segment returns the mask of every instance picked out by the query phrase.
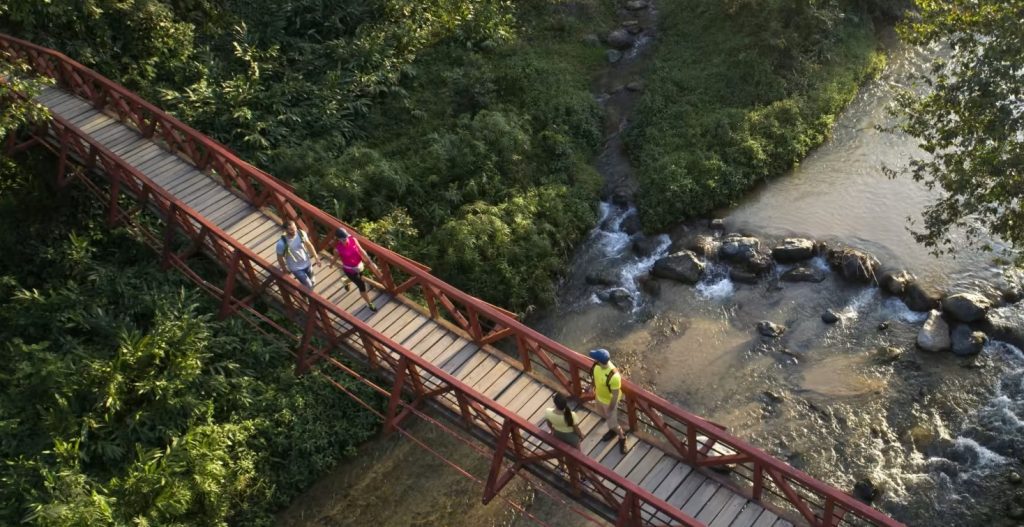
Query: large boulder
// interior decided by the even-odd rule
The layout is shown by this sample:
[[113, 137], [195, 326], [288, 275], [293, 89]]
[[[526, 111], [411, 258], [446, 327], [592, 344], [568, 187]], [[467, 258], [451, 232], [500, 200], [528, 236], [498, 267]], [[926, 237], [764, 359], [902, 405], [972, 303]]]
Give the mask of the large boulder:
[[808, 266], [799, 266], [785, 272], [780, 276], [780, 280], [787, 282], [808, 282], [819, 283], [825, 280], [827, 276], [826, 273], [817, 268]]
[[743, 269], [756, 275], [761, 276], [770, 272], [774, 263], [770, 255], [764, 252], [755, 252], [744, 262], [739, 264]]
[[876, 272], [881, 263], [874, 256], [866, 252], [851, 248], [837, 248], [829, 250], [828, 255], [829, 262], [842, 276], [848, 280], [863, 283], [873, 283], [876, 278]]
[[705, 269], [704, 265], [696, 254], [691, 251], [686, 250], [682, 250], [657, 260], [653, 266], [652, 273], [656, 277], [669, 279], [690, 284], [695, 284], [703, 277]]
[[941, 293], [933, 288], [924, 285], [917, 281], [914, 281], [906, 285], [905, 292], [903, 299], [906, 305], [913, 311], [926, 312], [935, 309], [940, 305]]
[[741, 268], [730, 268], [729, 275], [731, 280], [736, 283], [741, 283], [753, 285], [759, 283], [759, 275]]
[[585, 277], [586, 284], [600, 286], [611, 286], [618, 285], [621, 279], [621, 275], [618, 266], [615, 262], [603, 262], [595, 268], [589, 270]]
[[986, 318], [980, 326], [991, 338], [1006, 342], [1019, 348], [1024, 349], [1024, 311], [1014, 306], [990, 310]]
[[821, 315], [822, 321], [828, 324], [833, 324], [839, 321], [841, 317], [838, 313], [831, 309], [828, 309]]
[[975, 322], [983, 319], [991, 307], [991, 302], [982, 295], [974, 293], [959, 293], [947, 297], [941, 301], [942, 309], [952, 317], [957, 320], [963, 322]]
[[737, 234], [730, 234], [722, 239], [719, 249], [719, 257], [725, 260], [733, 262], [745, 263], [757, 254], [760, 247], [760, 239], [753, 237], [748, 237]]
[[777, 338], [783, 335], [786, 331], [786, 327], [769, 321], [759, 321], [756, 327], [759, 334], [766, 337]]
[[900, 297], [904, 296], [907, 291], [908, 286], [915, 281], [915, 277], [906, 270], [901, 270], [895, 271], [891, 270], [887, 270], [880, 273], [879, 280], [879, 286], [889, 293], [896, 296]]
[[620, 223], [619, 230], [620, 230], [628, 235], [632, 235], [641, 231], [642, 228], [640, 219], [638, 214], [633, 213], [624, 217]]
[[787, 238], [779, 245], [772, 249], [772, 257], [777, 261], [784, 263], [793, 263], [811, 258], [814, 254], [814, 250], [815, 246], [812, 240], [800, 238]]
[[611, 47], [618, 50], [624, 50], [629, 48], [633, 45], [634, 37], [627, 29], [620, 28], [614, 30], [607, 35], [606, 40], [607, 44]]
[[951, 332], [951, 348], [953, 353], [959, 356], [966, 356], [975, 355], [981, 352], [987, 340], [986, 336], [983, 332], [977, 331], [973, 331], [967, 324], [957, 324]]
[[599, 292], [597, 295], [600, 300], [610, 303], [620, 310], [628, 311], [633, 307], [633, 299], [631, 294], [626, 290], [622, 288], [616, 288], [609, 290]]
[[948, 325], [942, 318], [940, 312], [936, 310], [932, 310], [920, 331], [917, 338], [917, 344], [922, 350], [933, 352], [939, 352], [951, 350], [951, 344], [950, 333]]

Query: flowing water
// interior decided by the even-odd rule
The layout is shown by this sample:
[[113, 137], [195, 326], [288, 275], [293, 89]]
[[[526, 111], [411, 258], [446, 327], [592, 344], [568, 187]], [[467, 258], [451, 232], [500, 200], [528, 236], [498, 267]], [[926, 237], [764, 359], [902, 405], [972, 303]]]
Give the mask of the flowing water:
[[[1024, 517], [1024, 495], [1009, 473], [1020, 471], [1024, 447], [1024, 353], [1006, 342], [990, 341], [980, 356], [969, 360], [915, 350], [914, 341], [925, 317], [875, 288], [846, 283], [830, 272], [824, 260], [813, 262], [828, 276], [823, 283], [782, 283], [772, 278], [753, 285], [732, 283], [726, 264], [709, 260], [707, 276], [695, 287], [659, 280], [655, 288], [641, 282], [655, 260], [669, 252], [672, 241], [665, 235], [649, 240], [639, 256], [633, 246], [645, 236], [623, 228], [636, 212], [628, 200], [601, 203], [601, 220], [579, 252], [562, 287], [560, 306], [532, 321], [533, 326], [578, 350], [607, 346], [630, 377], [676, 403], [713, 420], [812, 475], [849, 492], [855, 481], [868, 478], [882, 490], [875, 505], [910, 525], [1017, 525], [1011, 517]], [[759, 236], [768, 245], [793, 234], [872, 251], [887, 266], [909, 269], [923, 281], [949, 291], [971, 290], [989, 293], [1022, 281], [1021, 273], [996, 264], [992, 254], [967, 248], [955, 256], [934, 257], [915, 243], [906, 226], [935, 195], [908, 178], [886, 179], [881, 165], [898, 167], [917, 151], [911, 139], [875, 130], [890, 121], [886, 111], [894, 87], [907, 86], [924, 67], [926, 53], [895, 46], [884, 76], [866, 86], [837, 123], [833, 137], [788, 175], [762, 186], [732, 210], [721, 211], [727, 230]], [[615, 133], [628, 124], [629, 104], [604, 101], [618, 121], [597, 166], [609, 177], [609, 188], [632, 188], [631, 169]], [[759, 320], [770, 320], [788, 327], [781, 339], [763, 339], [753, 328]], [[997, 316], [1024, 321], [1024, 304], [1000, 307]], [[828, 308], [840, 314], [839, 323], [826, 326], [819, 316]]]

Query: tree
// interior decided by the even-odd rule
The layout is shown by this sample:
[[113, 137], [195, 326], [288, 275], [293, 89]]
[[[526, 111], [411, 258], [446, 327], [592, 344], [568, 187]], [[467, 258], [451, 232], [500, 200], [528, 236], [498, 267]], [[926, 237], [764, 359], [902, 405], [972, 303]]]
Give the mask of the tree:
[[[902, 36], [914, 45], [940, 45], [950, 50], [933, 61], [929, 73], [922, 79], [928, 89], [922, 94], [907, 92], [899, 94], [895, 112], [903, 118], [899, 129], [917, 138], [926, 155], [913, 158], [903, 171], [930, 188], [939, 187], [945, 192], [923, 212], [923, 230], [912, 230], [915, 238], [938, 253], [954, 250], [953, 234], [962, 230], [976, 244], [986, 231], [1017, 247], [1024, 245], [1024, 72], [1024, 41], [1020, 37], [1020, 21], [1024, 13], [1024, 0], [918, 0], [919, 13], [900, 27]], [[895, 176], [898, 170], [888, 167], [889, 176]]]

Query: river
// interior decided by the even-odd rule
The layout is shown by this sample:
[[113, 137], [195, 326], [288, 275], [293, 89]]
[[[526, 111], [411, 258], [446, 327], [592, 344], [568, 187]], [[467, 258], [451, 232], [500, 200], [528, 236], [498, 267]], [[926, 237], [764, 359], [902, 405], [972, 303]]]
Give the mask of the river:
[[[644, 235], [623, 233], [622, 225], [635, 211], [629, 203], [614, 204], [601, 202], [602, 219], [579, 251], [561, 289], [559, 306], [532, 319], [534, 327], [577, 350], [606, 346], [629, 377], [681, 406], [727, 426], [733, 432], [812, 475], [849, 492], [856, 481], [868, 479], [882, 491], [873, 504], [909, 525], [1017, 525], [1024, 514], [1024, 496], [1016, 482], [1024, 454], [1024, 353], [1010, 344], [993, 340], [972, 360], [916, 350], [914, 342], [925, 317], [876, 288], [849, 284], [830, 272], [822, 283], [782, 283], [769, 279], [753, 285], [732, 283], [724, 264], [709, 260], [711, 271], [696, 287], [659, 280], [656, 289], [640, 285], [656, 259], [671, 250], [672, 237], [656, 234], [654, 255], [637, 257], [631, 247]], [[1021, 272], [1001, 265], [993, 254], [964, 246], [956, 255], [935, 256], [914, 241], [907, 228], [936, 194], [905, 176], [890, 181], [881, 166], [900, 167], [917, 151], [913, 139], [876, 130], [891, 123], [887, 111], [895, 88], [910, 87], [931, 53], [893, 44], [888, 66], [879, 79], [868, 84], [838, 120], [832, 137], [787, 175], [763, 185], [732, 209], [720, 211], [726, 230], [756, 236], [769, 246], [794, 234], [871, 251], [888, 267], [908, 269], [923, 281], [947, 291], [979, 291], [988, 294], [1021, 282]], [[629, 102], [610, 98], [603, 101], [616, 123], [598, 163], [613, 189], [633, 184], [616, 132], [628, 125]], [[789, 328], [780, 340], [762, 339], [753, 328], [759, 320], [772, 320]], [[996, 316], [1024, 321], [1024, 304], [997, 308]], [[586, 276], [611, 270], [618, 284], [590, 286]], [[828, 308], [842, 315], [837, 325], [825, 325], [819, 317]], [[602, 301], [619, 289], [619, 308]], [[818, 259], [816, 265], [827, 273], [828, 265]]]

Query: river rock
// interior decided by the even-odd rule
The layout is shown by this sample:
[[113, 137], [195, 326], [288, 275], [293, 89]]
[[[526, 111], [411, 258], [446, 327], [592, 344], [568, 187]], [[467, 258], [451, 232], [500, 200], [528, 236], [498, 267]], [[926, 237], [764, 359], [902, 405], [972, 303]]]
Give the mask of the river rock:
[[622, 310], [628, 310], [632, 308], [633, 298], [631, 294], [626, 290], [622, 288], [616, 288], [597, 293], [598, 298], [603, 301], [607, 302]]
[[641, 81], [632, 81], [626, 84], [626, 89], [632, 92], [639, 92], [644, 90], [645, 84]]
[[608, 286], [618, 285], [620, 279], [620, 273], [616, 265], [612, 264], [603, 265], [595, 269], [590, 270], [585, 277], [585, 281], [587, 285]]
[[660, 237], [652, 236], [641, 236], [634, 240], [632, 247], [633, 252], [639, 257], [645, 258], [655, 254], [662, 244], [662, 240]]
[[1006, 342], [1019, 348], [1024, 349], [1024, 310], [1013, 308], [1001, 308], [989, 311], [988, 315], [980, 326], [991, 338]]
[[624, 186], [613, 188], [609, 196], [609, 201], [613, 204], [622, 207], [627, 207], [633, 199], [633, 192], [628, 188]]
[[854, 485], [852, 494], [857, 499], [869, 504], [879, 497], [881, 495], [881, 491], [870, 479], [865, 477], [858, 480]]
[[633, 45], [634, 37], [628, 30], [620, 28], [612, 31], [606, 36], [606, 43], [612, 48], [618, 50], [624, 50], [629, 48]]
[[632, 213], [623, 218], [622, 222], [620, 224], [620, 230], [628, 235], [632, 235], [640, 231], [642, 227], [638, 214]]
[[947, 297], [941, 301], [943, 311], [947, 313], [955, 319], [962, 322], [973, 322], [978, 321], [984, 318], [991, 306], [991, 302], [982, 295], [974, 293], [959, 293]]
[[987, 340], [985, 333], [978, 331], [973, 331], [967, 324], [957, 324], [952, 331], [950, 336], [951, 342], [952, 352], [959, 356], [967, 356], [976, 355], [981, 352]]
[[660, 296], [662, 288], [660, 281], [648, 274], [640, 278], [638, 282], [644, 292], [654, 297]]
[[932, 310], [920, 331], [917, 338], [917, 344], [921, 349], [932, 352], [939, 352], [951, 350], [951, 342], [948, 324], [942, 318], [940, 312], [936, 310]]
[[648, 3], [647, 0], [630, 0], [625, 3], [625, 9], [632, 11], [637, 11], [642, 10], [648, 7]]
[[875, 358], [876, 362], [883, 364], [889, 364], [898, 360], [903, 355], [903, 350], [897, 347], [889, 346], [884, 346], [876, 349]]
[[729, 274], [730, 278], [733, 282], [753, 285], [758, 283], [759, 279], [759, 275], [744, 269], [734, 267], [730, 269]]
[[901, 297], [905, 295], [908, 286], [915, 281], [915, 277], [906, 270], [901, 270], [895, 271], [888, 270], [880, 272], [879, 285], [886, 291], [895, 296]]
[[787, 238], [779, 245], [772, 249], [772, 257], [777, 261], [784, 263], [793, 263], [811, 258], [814, 254], [814, 241], [801, 238]]
[[653, 266], [652, 273], [656, 277], [669, 279], [690, 284], [695, 284], [701, 279], [704, 273], [705, 267], [696, 254], [688, 250], [682, 250], [657, 260]]
[[799, 266], [785, 272], [781, 275], [780, 280], [788, 282], [808, 282], [819, 283], [825, 280], [827, 276], [824, 272], [816, 268], [808, 266]]
[[922, 312], [926, 312], [935, 309], [940, 305], [941, 295], [938, 291], [933, 288], [924, 285], [917, 281], [913, 281], [906, 286], [903, 300], [908, 307], [912, 310]]
[[724, 230], [725, 226], [724, 219], [720, 218], [716, 218], [709, 221], [709, 227], [714, 230]]
[[612, 49], [606, 50], [606, 58], [609, 63], [616, 63], [621, 60], [622, 56], [622, 52], [618, 50]]
[[838, 248], [829, 250], [828, 257], [830, 265], [837, 269], [842, 276], [848, 280], [863, 283], [872, 283], [875, 279], [877, 270], [880, 264], [874, 256], [866, 252], [851, 248]]
[[682, 248], [691, 250], [697, 254], [707, 256], [716, 257], [718, 244], [717, 240], [711, 236], [705, 235], [695, 235], [680, 241]]
[[769, 321], [759, 321], [756, 327], [759, 334], [766, 337], [777, 338], [783, 335], [786, 331], [786, 327]]
[[760, 240], [754, 237], [748, 237], [737, 234], [730, 234], [721, 241], [719, 249], [719, 257], [728, 261], [745, 263], [755, 255], [760, 247]]
[[829, 309], [824, 312], [821, 316], [823, 322], [827, 324], [833, 324], [839, 321], [841, 317], [834, 310]]

